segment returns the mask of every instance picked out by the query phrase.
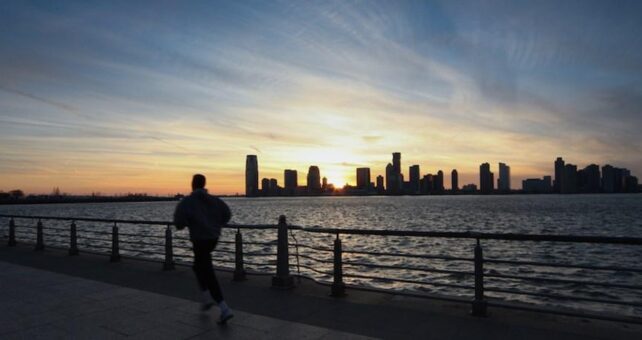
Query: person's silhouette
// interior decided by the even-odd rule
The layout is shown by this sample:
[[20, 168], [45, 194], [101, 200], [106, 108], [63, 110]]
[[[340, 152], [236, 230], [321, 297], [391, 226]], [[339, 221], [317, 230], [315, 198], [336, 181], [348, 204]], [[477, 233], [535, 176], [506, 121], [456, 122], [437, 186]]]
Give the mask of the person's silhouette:
[[205, 188], [206, 178], [200, 174], [195, 174], [192, 180], [192, 193], [180, 201], [176, 208], [174, 216], [174, 225], [180, 230], [188, 227], [191, 241], [193, 245], [194, 259], [193, 269], [195, 273], [204, 298], [202, 309], [204, 311], [208, 310], [216, 303], [220, 309], [219, 323], [223, 324], [234, 316], [224, 300], [212, 263], [211, 253], [216, 247], [222, 226], [226, 224], [231, 218], [231, 213], [227, 204], [220, 199], [209, 194]]

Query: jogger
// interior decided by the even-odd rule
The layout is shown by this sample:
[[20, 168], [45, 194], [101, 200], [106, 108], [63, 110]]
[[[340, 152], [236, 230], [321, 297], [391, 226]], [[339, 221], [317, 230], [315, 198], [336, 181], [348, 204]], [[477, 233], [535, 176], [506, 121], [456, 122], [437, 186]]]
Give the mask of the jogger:
[[220, 199], [207, 193], [205, 186], [206, 179], [203, 175], [195, 174], [192, 181], [192, 193], [178, 203], [174, 216], [174, 222], [178, 230], [188, 227], [191, 241], [193, 245], [194, 259], [193, 268], [203, 295], [203, 310], [209, 310], [216, 303], [220, 310], [219, 323], [223, 324], [234, 316], [225, 301], [213, 267], [211, 253], [216, 247], [222, 226], [230, 220], [231, 214], [229, 207]]

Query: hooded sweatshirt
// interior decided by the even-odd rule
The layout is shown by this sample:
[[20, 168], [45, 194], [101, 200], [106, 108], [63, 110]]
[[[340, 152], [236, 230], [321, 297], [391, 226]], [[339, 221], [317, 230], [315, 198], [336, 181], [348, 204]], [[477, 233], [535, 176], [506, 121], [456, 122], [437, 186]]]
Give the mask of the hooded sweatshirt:
[[213, 195], [209, 195], [206, 189], [196, 189], [191, 194], [180, 201], [177, 206], [174, 215], [174, 223], [178, 230], [188, 227], [190, 236], [190, 240], [212, 240], [219, 237], [222, 226], [229, 222], [231, 215], [230, 210], [226, 203]]

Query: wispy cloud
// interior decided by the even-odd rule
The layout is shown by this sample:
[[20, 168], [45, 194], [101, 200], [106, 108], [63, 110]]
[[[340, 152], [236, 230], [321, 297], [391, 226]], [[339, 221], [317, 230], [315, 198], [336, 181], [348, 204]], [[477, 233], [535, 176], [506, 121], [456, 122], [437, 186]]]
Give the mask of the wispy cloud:
[[[614, 162], [640, 172], [642, 83], [642, 43], [641, 4], [633, 3], [575, 2], [518, 4], [502, 1], [478, 2], [255, 2], [221, 1], [157, 6], [153, 11], [145, 4], [60, 2], [54, 7], [21, 3], [4, 4], [0, 19], [6, 29], [0, 31], [0, 165], [0, 189], [24, 183], [32, 190], [48, 190], [56, 184], [70, 191], [95, 191], [101, 177], [111, 178], [102, 191], [135, 190], [170, 193], [185, 187], [181, 181], [195, 170], [213, 172], [218, 190], [225, 192], [242, 191], [245, 153], [259, 153], [263, 176], [281, 178], [283, 168], [294, 168], [304, 173], [309, 165], [316, 164], [336, 181], [354, 180], [354, 165], [372, 166], [374, 175], [382, 173], [392, 151], [404, 152], [404, 164], [419, 163], [425, 172], [457, 167], [463, 175], [475, 173], [481, 161], [509, 161], [517, 177], [549, 171], [551, 159], [561, 154], [577, 163]], [[65, 174], [71, 168], [77, 181]]]

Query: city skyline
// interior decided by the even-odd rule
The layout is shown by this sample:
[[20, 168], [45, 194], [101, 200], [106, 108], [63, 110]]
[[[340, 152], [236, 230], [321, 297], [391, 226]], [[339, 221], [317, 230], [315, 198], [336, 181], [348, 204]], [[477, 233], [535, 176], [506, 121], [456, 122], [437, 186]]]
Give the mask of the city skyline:
[[0, 190], [20, 189], [33, 193], [49, 193], [54, 186], [75, 194], [142, 192], [168, 194], [186, 191], [186, 180], [194, 173], [206, 173], [213, 192], [224, 194], [244, 193], [243, 156], [255, 153], [261, 160], [261, 173], [270, 178], [281, 178], [283, 169], [297, 170], [301, 181], [310, 164], [318, 165], [329, 181], [339, 186], [356, 182], [355, 167], [371, 167], [370, 181], [384, 175], [390, 150], [403, 150], [404, 158], [420, 165], [422, 173], [458, 170], [460, 186], [479, 182], [478, 169], [481, 162], [509, 164], [513, 188], [524, 180], [551, 173], [550, 159], [562, 155], [581, 168], [592, 163], [617, 165], [642, 174], [642, 39], [642, 2], [580, 1], [521, 3], [497, 1], [371, 2], [330, 1], [318, 3], [216, 1], [167, 4], [59, 1], [55, 2], [3, 2], [0, 16], [3, 26], [0, 37]]
[[[642, 191], [637, 178], [629, 169], [616, 167], [609, 164], [601, 166], [593, 163], [583, 168], [565, 161], [562, 157], [557, 157], [553, 164], [553, 175], [545, 174], [540, 178], [526, 178], [521, 181], [521, 188], [511, 187], [510, 165], [503, 162], [497, 164], [498, 176], [492, 171], [492, 167], [488, 162], [480, 163], [478, 174], [479, 182], [459, 185], [459, 175], [457, 169], [451, 170], [449, 179], [445, 178], [443, 170], [439, 169], [434, 173], [422, 173], [420, 165], [414, 164], [408, 166], [407, 176], [404, 180], [402, 157], [401, 152], [393, 152], [391, 161], [385, 167], [385, 176], [379, 175], [373, 180], [370, 167], [356, 167], [356, 183], [346, 183], [343, 187], [337, 186], [326, 178], [319, 167], [315, 165], [309, 165], [305, 183], [297, 182], [297, 170], [287, 169], [283, 170], [283, 180], [284, 186], [280, 186], [277, 178], [263, 177], [261, 181], [261, 189], [257, 191], [251, 189], [256, 178], [260, 177], [256, 155], [246, 155], [246, 197], [273, 196], [360, 195], [408, 195], [479, 194], [483, 195], [520, 193], [537, 194], [620, 193], [637, 193]], [[451, 184], [449, 189], [445, 183], [448, 179]]]

